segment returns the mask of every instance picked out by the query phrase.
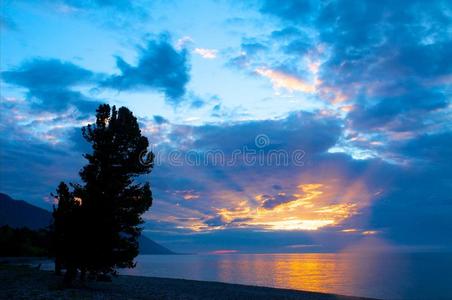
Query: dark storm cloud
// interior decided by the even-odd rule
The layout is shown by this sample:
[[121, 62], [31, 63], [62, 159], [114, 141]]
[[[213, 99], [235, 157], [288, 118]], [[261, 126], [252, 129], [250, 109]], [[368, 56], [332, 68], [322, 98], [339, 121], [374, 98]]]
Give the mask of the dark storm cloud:
[[132, 90], [146, 88], [154, 89], [163, 92], [167, 98], [168, 102], [175, 104], [179, 103], [186, 91], [185, 87], [190, 78], [189, 71], [190, 67], [188, 62], [186, 50], [176, 50], [170, 43], [168, 37], [163, 36], [158, 40], [152, 40], [148, 42], [146, 47], [141, 49], [136, 66], [129, 65], [122, 57], [117, 57], [116, 61], [120, 74], [109, 77], [101, 84], [105, 87], [120, 90]]
[[1, 72], [2, 78], [5, 82], [13, 85], [27, 89], [27, 98], [31, 103], [32, 107], [38, 111], [63, 112], [71, 106], [76, 107], [80, 112], [87, 113], [94, 111], [100, 102], [84, 95], [81, 92], [73, 90], [74, 87], [90, 84], [95, 84], [97, 75], [90, 71], [69, 62], [65, 62], [55, 59], [43, 59], [37, 58], [23, 63], [18, 67], [12, 70]]

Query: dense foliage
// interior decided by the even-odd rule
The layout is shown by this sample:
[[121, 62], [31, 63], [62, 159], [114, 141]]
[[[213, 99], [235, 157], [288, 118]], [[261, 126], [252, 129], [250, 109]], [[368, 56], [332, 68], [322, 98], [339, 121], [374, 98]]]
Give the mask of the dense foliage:
[[134, 267], [133, 259], [138, 255], [138, 238], [141, 232], [142, 214], [149, 209], [152, 204], [152, 194], [148, 183], [141, 184], [136, 181], [137, 176], [149, 173], [153, 169], [153, 153], [148, 154], [144, 163], [142, 158], [143, 154], [147, 152], [148, 140], [141, 133], [137, 120], [127, 108], [122, 107], [118, 110], [107, 105], [102, 105], [97, 109], [96, 122], [87, 126], [82, 129], [83, 137], [92, 145], [92, 152], [84, 155], [88, 162], [80, 172], [81, 184], [72, 184], [72, 192], [65, 183], [60, 183], [55, 196], [58, 200], [58, 205], [54, 211], [54, 236], [56, 257], [58, 264], [66, 266], [66, 273], [69, 281], [74, 277], [77, 269], [94, 273], [113, 273], [117, 267]]

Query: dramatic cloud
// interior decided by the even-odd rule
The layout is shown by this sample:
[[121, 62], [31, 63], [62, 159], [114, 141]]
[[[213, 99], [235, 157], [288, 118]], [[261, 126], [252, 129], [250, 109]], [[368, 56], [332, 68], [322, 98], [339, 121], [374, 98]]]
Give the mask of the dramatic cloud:
[[69, 62], [65, 62], [54, 59], [35, 59], [25, 62], [14, 70], [6, 71], [1, 73], [3, 81], [27, 89], [27, 98], [34, 108], [41, 111], [62, 112], [72, 106], [76, 108], [81, 112], [85, 113], [94, 111], [99, 104], [99, 102], [84, 95], [81, 92], [73, 90], [74, 87], [86, 84], [91, 84], [95, 83], [95, 74], [88, 70], [79, 67]]
[[[55, 59], [47, 59], [37, 58], [26, 61], [14, 69], [2, 72], [2, 79], [9, 84], [27, 89], [27, 98], [34, 108], [45, 111], [62, 112], [71, 107], [75, 107], [81, 112], [85, 113], [94, 111], [101, 102], [82, 93], [79, 89], [85, 87], [91, 88], [106, 87], [122, 91], [127, 90], [152, 89], [163, 92], [168, 102], [172, 104], [176, 104], [183, 100], [186, 85], [190, 79], [189, 72], [190, 67], [187, 60], [187, 53], [185, 49], [176, 51], [167, 38], [163, 36], [158, 40], [149, 41], [146, 48], [141, 48], [137, 65], [132, 67], [120, 57], [116, 58], [117, 66], [120, 71], [118, 75], [106, 75], [95, 73], [71, 63]], [[198, 99], [193, 101], [193, 107], [198, 108], [204, 105]]]
[[117, 57], [117, 66], [120, 71], [120, 74], [112, 76], [104, 81], [102, 85], [108, 87], [119, 90], [129, 90], [147, 88], [154, 89], [162, 92], [166, 95], [168, 102], [176, 104], [180, 101], [185, 92], [185, 87], [190, 78], [189, 73], [190, 67], [187, 60], [187, 53], [185, 49], [177, 50], [171, 45], [167, 37], [161, 37], [160, 40], [153, 40], [149, 41], [146, 47], [141, 49], [136, 66], [133, 66], [124, 61], [122, 57]]
[[[52, 28], [61, 35], [76, 25], [85, 30], [87, 40], [80, 39], [80, 59], [94, 71], [114, 67], [108, 59], [116, 52], [116, 74], [101, 74], [59, 59], [29, 59], [15, 68], [9, 67], [25, 59], [26, 48], [19, 48], [17, 31], [4, 31], [11, 58], [3, 63], [1, 76], [6, 88], [2, 93], [0, 134], [1, 186], [3, 191], [40, 205], [60, 180], [75, 180], [83, 161], [81, 154], [90, 150], [80, 135], [80, 127], [91, 121], [98, 100], [91, 99], [92, 92], [109, 97], [108, 102], [129, 106], [138, 117], [143, 133], [148, 136], [157, 160], [152, 176], [139, 179], [151, 182], [156, 202], [146, 217], [145, 230], [174, 250], [182, 252], [247, 251], [338, 251], [371, 235], [399, 246], [451, 248], [451, 196], [451, 97], [452, 47], [450, 34], [452, 23], [450, 3], [442, 0], [424, 1], [294, 0], [264, 0], [241, 6], [228, 6], [237, 16], [219, 14], [212, 18], [197, 18], [197, 24], [192, 24], [194, 16], [205, 16], [213, 6], [226, 12], [227, 2], [217, 1], [194, 8], [184, 3], [153, 2], [152, 18], [146, 18], [151, 9], [146, 1], [45, 1], [50, 13], [66, 14], [70, 23], [61, 18], [61, 31], [35, 13], [37, 1], [9, 8], [7, 21], [13, 20], [21, 31], [30, 16], [35, 23], [46, 23], [39, 33], [48, 35], [47, 44], [34, 42], [35, 32], [28, 33], [27, 43], [40, 55], [55, 54]], [[89, 29], [85, 18], [69, 18], [70, 15], [85, 16], [124, 28], [115, 32], [113, 41], [103, 35], [105, 28]], [[136, 52], [123, 46], [138, 43], [151, 28], [153, 32], [167, 31], [179, 40], [173, 44], [167, 34], [148, 41]], [[136, 30], [145, 18], [147, 30]], [[97, 39], [104, 47], [91, 48]], [[162, 105], [162, 98], [173, 107]], [[191, 61], [189, 55], [200, 55]]]
[[75, 85], [90, 82], [93, 77], [93, 73], [68, 62], [63, 62], [56, 59], [35, 59], [30, 61], [25, 62], [17, 68], [15, 70], [2, 72], [2, 76], [6, 82], [11, 83], [31, 89], [50, 89], [54, 87], [65, 88]]
[[[167, 133], [172, 141], [177, 141], [176, 145], [160, 145], [155, 148], [158, 158], [167, 158], [160, 161], [159, 170], [154, 175], [154, 187], [165, 201], [176, 204], [180, 211], [197, 211], [198, 219], [165, 219], [169, 223], [173, 223], [175, 227], [195, 232], [239, 228], [275, 230], [313, 230], [332, 225], [337, 226], [344, 220], [354, 215], [363, 207], [369, 206], [370, 196], [365, 178], [359, 179], [361, 171], [345, 170], [340, 160], [329, 162], [322, 157], [330, 147], [334, 145], [341, 132], [337, 119], [318, 118], [313, 114], [298, 112], [280, 120], [268, 121], [243, 122], [226, 126], [207, 126], [193, 127], [172, 125], [171, 132]], [[302, 164], [297, 166], [293, 153], [301, 153]], [[178, 154], [169, 159], [169, 153]], [[150, 221], [155, 220], [151, 213]], [[238, 150], [242, 154], [234, 155]], [[265, 164], [259, 161], [264, 158]], [[247, 150], [250, 158], [246, 158]]]
[[2, 167], [0, 173], [0, 186], [3, 192], [13, 195], [17, 198], [27, 200], [37, 205], [50, 207], [50, 194], [61, 180], [76, 180], [77, 172], [82, 166], [83, 161], [78, 148], [74, 151], [67, 140], [68, 135], [75, 125], [80, 135], [80, 125], [83, 121], [77, 119], [70, 115], [58, 114], [45, 112], [27, 111], [26, 104], [19, 100], [12, 100], [2, 99], [0, 106], [0, 117], [2, 121], [0, 127], [0, 163]]
[[[356, 160], [345, 154], [327, 152], [334, 146], [341, 135], [340, 119], [301, 112], [296, 112], [283, 119], [200, 126], [176, 125], [157, 115], [151, 120], [141, 120], [143, 130], [156, 144], [153, 149], [159, 162], [151, 178], [156, 203], [147, 217], [146, 230], [155, 237], [169, 242], [177, 250], [190, 245], [191, 249], [200, 249], [195, 245], [208, 234], [204, 251], [217, 249], [214, 241], [220, 237], [236, 235], [225, 242], [227, 247], [247, 251], [253, 249], [265, 252], [297, 244], [303, 239], [319, 251], [335, 250], [370, 233], [408, 244], [418, 242], [433, 244], [437, 242], [434, 237], [422, 240], [408, 233], [415, 226], [419, 232], [448, 230], [446, 213], [442, 213], [446, 200], [452, 174], [447, 162], [450, 158], [450, 134], [423, 136], [402, 144], [388, 144], [389, 150], [405, 156], [411, 163], [404, 165], [391, 164], [378, 159]], [[73, 179], [83, 162], [80, 153], [88, 151], [76, 128], [66, 134], [71, 139], [70, 148], [50, 144], [54, 140], [30, 142], [17, 140], [12, 144], [11, 139], [25, 131], [26, 127], [14, 125], [15, 130], [3, 136], [4, 142], [17, 150], [8, 147], [2, 151], [2, 159], [9, 167], [2, 169], [2, 185], [7, 192], [24, 195], [15, 188], [16, 166], [26, 162], [28, 166], [27, 186], [37, 198], [45, 190], [52, 190], [59, 178]], [[297, 166], [292, 163], [279, 165], [247, 161], [243, 156], [233, 157], [234, 150], [243, 151], [245, 146], [256, 157], [268, 157], [274, 151], [281, 153], [292, 153], [298, 149], [303, 150], [302, 164]], [[244, 243], [236, 248], [240, 236], [246, 232], [256, 234], [263, 231], [261, 238], [276, 240], [274, 246], [256, 245]], [[59, 171], [42, 179], [43, 164], [47, 167], [58, 165]], [[37, 150], [43, 148], [44, 160], [36, 158]], [[213, 159], [212, 153], [220, 153], [225, 161]], [[264, 132], [267, 138], [261, 143], [256, 137]], [[13, 123], [15, 115], [5, 118]], [[60, 167], [63, 156], [65, 165]], [[181, 238], [187, 242], [177, 243]], [[292, 247], [284, 251], [295, 251]], [[422, 225], [415, 225], [422, 219]], [[403, 224], [399, 223], [403, 214]]]
[[[285, 81], [282, 76], [273, 76], [269, 71], [260, 73], [282, 86], [287, 82], [292, 82], [291, 86], [299, 87], [298, 91], [305, 92], [316, 91], [319, 99], [328, 101], [336, 105], [343, 102], [356, 104], [349, 116], [351, 120], [350, 125], [356, 130], [371, 130], [375, 128], [398, 132], [402, 126], [411, 127], [415, 123], [417, 113], [428, 114], [447, 107], [450, 102], [448, 88], [452, 66], [448, 58], [452, 55], [449, 30], [452, 23], [450, 16], [450, 8], [445, 1], [434, 1], [427, 3], [420, 1], [379, 1], [375, 2], [338, 0], [323, 2], [303, 0], [291, 0], [281, 4], [277, 1], [264, 1], [260, 9], [262, 13], [276, 17], [283, 26], [281, 30], [275, 30], [265, 42], [268, 45], [279, 44], [282, 52], [286, 55], [278, 59], [273, 65], [286, 64], [288, 60], [295, 66], [318, 73], [315, 87], [307, 84], [298, 76]], [[300, 57], [309, 60], [317, 61], [316, 65], [304, 63]], [[249, 60], [248, 66], [253, 65]]]
[[[211, 240], [237, 230], [266, 230], [269, 239], [272, 232], [289, 231], [299, 232], [296, 236], [303, 236], [302, 231], [311, 231], [317, 242], [316, 249], [326, 249], [328, 239], [339, 239], [345, 246], [349, 238], [354, 241], [360, 236], [375, 235], [405, 244], [428, 243], [432, 245], [439, 242], [435, 237], [421, 239], [409, 234], [413, 225], [423, 237], [432, 230], [444, 233], [450, 226], [444, 226], [447, 221], [447, 213], [442, 213], [446, 201], [452, 173], [446, 162], [452, 157], [448, 145], [449, 134], [425, 136], [402, 143], [387, 144], [387, 150], [403, 155], [410, 163], [401, 165], [386, 162], [379, 159], [356, 160], [345, 154], [327, 152], [335, 144], [342, 133], [339, 127], [340, 120], [332, 118], [328, 121], [314, 115], [299, 112], [281, 120], [248, 122], [233, 124], [229, 126], [210, 126], [192, 127], [171, 125], [172, 129], [167, 133], [171, 141], [178, 141], [169, 148], [182, 149], [181, 157], [188, 153], [192, 163], [199, 159], [199, 164], [188, 164], [182, 160], [164, 161], [159, 170], [154, 173], [154, 186], [161, 202], [177, 204], [178, 213], [172, 211], [171, 215], [197, 215], [194, 219], [167, 217], [166, 232], [185, 235], [180, 230], [184, 229], [190, 232], [209, 232]], [[216, 164], [207, 159], [209, 151], [216, 150], [225, 155], [225, 160], [229, 161], [235, 148], [241, 149], [245, 146], [268, 155], [271, 150], [283, 150], [290, 152], [297, 148], [305, 150], [304, 164], [298, 167], [291, 165], [283, 167], [244, 163], [243, 156], [231, 165]], [[262, 149], [256, 146], [255, 136], [264, 131], [269, 136], [269, 142]], [[158, 207], [149, 218], [150, 224], [161, 219], [161, 215]], [[421, 211], [412, 203], [419, 203], [428, 214]], [[422, 219], [423, 223], [418, 225], [411, 216]], [[236, 246], [232, 237], [228, 247]], [[148, 229], [160, 237], [158, 230]], [[247, 245], [242, 245], [239, 249], [249, 249]], [[199, 235], [188, 238], [197, 240]]]
[[417, 129], [425, 124], [418, 118], [419, 114], [423, 114], [444, 108], [446, 108], [450, 100], [446, 95], [444, 91], [430, 88], [426, 89], [419, 88], [415, 86], [410, 87], [411, 90], [406, 92], [399, 96], [385, 97], [378, 97], [373, 105], [371, 101], [365, 106], [357, 106], [349, 113], [348, 118], [351, 122], [354, 128], [363, 130], [380, 129], [396, 131], [407, 131]]

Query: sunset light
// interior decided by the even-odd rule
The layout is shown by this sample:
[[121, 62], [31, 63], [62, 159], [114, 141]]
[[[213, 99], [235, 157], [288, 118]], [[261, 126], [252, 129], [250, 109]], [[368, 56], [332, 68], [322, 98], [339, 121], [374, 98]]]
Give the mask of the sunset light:
[[403, 300], [452, 299], [452, 58], [452, 1], [442, 0], [170, 0], [2, 0], [0, 16], [0, 298], [12, 299], [129, 299], [296, 299], [357, 298]]

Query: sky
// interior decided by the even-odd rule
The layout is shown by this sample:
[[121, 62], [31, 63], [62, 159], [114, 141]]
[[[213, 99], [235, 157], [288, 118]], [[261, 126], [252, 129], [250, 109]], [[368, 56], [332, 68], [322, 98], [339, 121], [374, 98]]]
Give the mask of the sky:
[[102, 103], [129, 107], [137, 117], [143, 134], [148, 137], [158, 161], [153, 172], [138, 180], [151, 182], [154, 199], [152, 208], [144, 216], [143, 233], [175, 251], [204, 253], [337, 252], [367, 247], [371, 250], [410, 251], [452, 251], [452, 111], [451, 101], [452, 67], [452, 4], [448, 1], [354, 1], [264, 0], [260, 1], [192, 0], [173, 1], [89, 0], [3, 0], [1, 11], [0, 191], [50, 210], [55, 200], [50, 196], [60, 181], [78, 182], [78, 172], [85, 163], [82, 154], [90, 150], [81, 135], [81, 127], [93, 122], [96, 107]]

